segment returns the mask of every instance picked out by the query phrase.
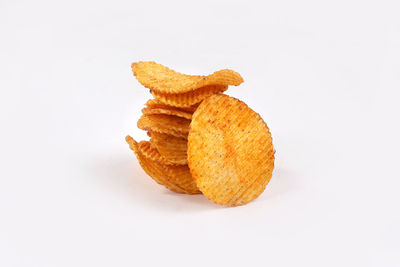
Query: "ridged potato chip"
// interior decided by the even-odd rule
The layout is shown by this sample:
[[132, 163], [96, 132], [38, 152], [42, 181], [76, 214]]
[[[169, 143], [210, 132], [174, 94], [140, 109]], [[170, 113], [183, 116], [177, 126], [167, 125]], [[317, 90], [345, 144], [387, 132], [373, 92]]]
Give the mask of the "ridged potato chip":
[[179, 107], [189, 107], [199, 103], [204, 99], [214, 94], [223, 92], [227, 90], [228, 86], [220, 85], [212, 85], [204, 87], [185, 93], [170, 94], [164, 93], [160, 93], [157, 91], [151, 91], [152, 95], [158, 100], [164, 104]]
[[132, 137], [128, 136], [126, 138], [126, 142], [129, 144], [130, 148], [134, 151], [139, 162], [144, 171], [159, 184], [164, 186], [171, 190], [172, 191], [179, 193], [184, 193], [183, 189], [168, 181], [170, 180], [164, 175], [164, 171], [162, 166], [159, 162], [158, 164], [154, 161], [144, 156], [141, 152], [138, 147], [138, 144]]
[[150, 142], [146, 141], [140, 141], [137, 146], [137, 147], [141, 154], [147, 158], [158, 162], [167, 165], [176, 165], [176, 164], [170, 161], [161, 155], [155, 146], [153, 146]]
[[267, 126], [260, 116], [241, 101], [223, 94], [218, 94], [205, 99], [199, 106], [193, 115], [188, 138], [188, 157], [189, 167], [199, 189], [207, 198], [216, 203], [227, 206], [235, 206], [245, 204], [256, 198], [263, 192], [271, 177], [274, 166], [274, 150], [271, 135]]
[[131, 137], [127, 135], [126, 140], [130, 147], [135, 153], [141, 166], [146, 173], [158, 183], [175, 192], [180, 193], [193, 194], [197, 194], [201, 193], [198, 189], [190, 173], [190, 171], [187, 165], [180, 165], [176, 166], [172, 165], [166, 165], [145, 156], [142, 153], [138, 146], [138, 143]]
[[165, 109], [171, 108], [175, 108], [179, 110], [188, 112], [193, 113], [197, 108], [199, 104], [196, 104], [192, 106], [186, 107], [176, 107], [168, 105], [167, 105], [156, 99], [151, 99], [147, 101], [145, 105], [149, 108], [167, 108]]
[[179, 138], [171, 135], [160, 133], [154, 132], [150, 133], [151, 138], [150, 140], [151, 144], [155, 146], [159, 152], [161, 156], [170, 162], [177, 164], [187, 164], [187, 140], [183, 138]]
[[163, 107], [165, 108], [159, 107], [151, 108], [147, 107], [142, 109], [142, 113], [147, 115], [158, 114], [172, 115], [190, 120], [192, 117], [192, 113], [185, 111], [180, 110], [176, 108], [169, 108]]
[[132, 70], [138, 81], [145, 87], [157, 92], [170, 94], [177, 93], [186, 93], [210, 85], [221, 85], [226, 86], [233, 85], [237, 86], [243, 82], [243, 78], [236, 72], [232, 70], [226, 69], [214, 72], [213, 74], [207, 76], [189, 75], [182, 74], [154, 62], [139, 62], [131, 64]]
[[138, 128], [148, 131], [152, 131], [156, 132], [165, 133], [178, 137], [187, 138], [189, 130], [190, 120], [174, 116], [168, 115], [142, 115], [137, 124]]

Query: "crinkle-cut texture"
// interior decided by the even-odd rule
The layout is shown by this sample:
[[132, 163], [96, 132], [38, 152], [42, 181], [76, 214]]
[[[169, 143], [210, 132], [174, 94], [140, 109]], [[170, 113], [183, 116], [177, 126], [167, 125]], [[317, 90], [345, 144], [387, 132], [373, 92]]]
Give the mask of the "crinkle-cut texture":
[[138, 62], [132, 64], [132, 70], [138, 81], [145, 87], [157, 92], [170, 94], [175, 93], [186, 93], [210, 85], [220, 85], [227, 86], [231, 85], [238, 86], [244, 81], [240, 74], [232, 70], [226, 69], [214, 72], [214, 73], [207, 76], [189, 75], [182, 74], [154, 62]]
[[127, 135], [126, 140], [130, 147], [135, 153], [141, 166], [146, 173], [155, 181], [159, 184], [164, 186], [172, 191], [179, 193], [193, 194], [197, 194], [201, 193], [198, 189], [190, 173], [190, 171], [187, 165], [180, 165], [176, 166], [172, 165], [166, 165], [154, 160], [150, 159], [143, 155], [138, 147], [138, 143], [131, 137]]
[[161, 93], [152, 90], [151, 92], [156, 99], [165, 104], [178, 107], [189, 107], [199, 103], [204, 99], [214, 94], [221, 93], [227, 90], [228, 86], [218, 85], [212, 85], [204, 87], [185, 93], [171, 94]]
[[180, 110], [176, 108], [168, 107], [163, 107], [165, 108], [160, 107], [156, 107], [152, 108], [147, 107], [142, 109], [142, 113], [147, 115], [158, 114], [172, 115], [190, 120], [192, 117], [192, 113], [185, 111]]
[[150, 141], [152, 145], [156, 147], [161, 156], [170, 162], [177, 164], [187, 164], [187, 140], [183, 138], [179, 138], [171, 135], [160, 133], [154, 132], [149, 133], [151, 137]]
[[183, 189], [174, 184], [169, 182], [168, 177], [165, 176], [163, 168], [161, 164], [154, 161], [144, 156], [141, 152], [138, 147], [138, 143], [131, 137], [127, 135], [126, 140], [126, 141], [134, 152], [141, 166], [146, 173], [155, 181], [159, 184], [164, 186], [171, 190], [172, 191], [179, 193], [184, 193]]
[[151, 131], [169, 134], [178, 137], [187, 138], [189, 130], [190, 120], [189, 120], [175, 116], [167, 115], [160, 115], [142, 115], [137, 124], [138, 128], [143, 129], [141, 130]]
[[[148, 141], [140, 141], [138, 144], [138, 149], [141, 153], [141, 154], [147, 158], [158, 162], [167, 165], [178, 165], [173, 162], [170, 161], [161, 155], [155, 146], [154, 146]], [[183, 163], [186, 164], [188, 163]]]
[[263, 192], [271, 177], [274, 166], [274, 150], [271, 135], [267, 126], [260, 116], [241, 101], [223, 94], [209, 97], [203, 101], [193, 115], [188, 138], [188, 160], [190, 169], [198, 187], [207, 198], [216, 203], [227, 206], [235, 206], [245, 204], [256, 198]]
[[197, 108], [199, 104], [199, 103], [192, 106], [186, 107], [176, 107], [168, 105], [167, 105], [156, 99], [151, 99], [147, 101], [145, 105], [149, 108], [163, 108], [167, 109], [170, 108], [174, 108], [183, 111], [193, 113]]

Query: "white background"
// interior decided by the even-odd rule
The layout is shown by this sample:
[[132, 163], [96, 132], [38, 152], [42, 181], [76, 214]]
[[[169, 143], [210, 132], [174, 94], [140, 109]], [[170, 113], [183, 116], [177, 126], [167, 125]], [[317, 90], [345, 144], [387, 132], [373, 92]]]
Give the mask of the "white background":
[[[214, 266], [400, 266], [400, 174], [399, 167], [400, 33], [400, 3], [396, 1], [239, 1], [21, 1], [1, 0], [0, 8], [0, 266]], [[141, 108], [150, 95], [133, 77], [129, 64], [141, 60], [153, 60], [188, 74], [208, 74], [222, 68], [231, 68], [241, 73], [246, 82], [240, 86], [230, 88], [227, 93], [244, 101], [263, 116], [271, 130], [277, 154], [273, 177], [265, 192], [256, 200], [242, 207], [224, 208], [210, 202], [201, 195], [191, 196], [170, 193], [145, 175], [123, 138], [129, 134], [140, 140], [147, 136], [135, 127]]]

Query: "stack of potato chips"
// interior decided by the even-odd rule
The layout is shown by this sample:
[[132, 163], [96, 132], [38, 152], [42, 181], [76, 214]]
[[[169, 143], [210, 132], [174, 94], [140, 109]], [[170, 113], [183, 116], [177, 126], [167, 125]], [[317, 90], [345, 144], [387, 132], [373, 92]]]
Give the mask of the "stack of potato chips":
[[[142, 85], [149, 89], [154, 98], [147, 101], [142, 111], [142, 115], [137, 124], [138, 128], [147, 131], [150, 141], [137, 142], [130, 136], [125, 137], [127, 142], [136, 155], [142, 168], [158, 183], [175, 192], [190, 194], [202, 193], [211, 200], [219, 204], [233, 206], [244, 204], [252, 200], [262, 193], [272, 174], [274, 153], [268, 128], [259, 115], [250, 109], [241, 101], [222, 94], [231, 85], [240, 85], [243, 81], [242, 77], [236, 72], [231, 70], [221, 70], [207, 76], [197, 76], [181, 74], [154, 62], [139, 62], [132, 64], [132, 69], [135, 76]], [[245, 152], [255, 145], [246, 136], [253, 136], [257, 142], [265, 142], [253, 152]], [[235, 167], [241, 165], [237, 160], [242, 158], [251, 162], [243, 168], [245, 174]], [[204, 99], [211, 103], [214, 107], [199, 105]], [[252, 173], [256, 182], [247, 181], [245, 177]], [[251, 133], [250, 127], [256, 127], [256, 132]], [[265, 162], [265, 167], [259, 167], [258, 164]], [[195, 115], [198, 119], [196, 123], [192, 122]], [[235, 149], [246, 157], [236, 154]], [[211, 168], [220, 166], [219, 170], [209, 169]], [[227, 189], [220, 185], [229, 185]], [[260, 170], [254, 173], [253, 168]], [[225, 144], [228, 139], [231, 144]], [[202, 163], [202, 157], [207, 161]], [[234, 133], [229, 128], [235, 129]], [[240, 116], [245, 113], [246, 117]]]

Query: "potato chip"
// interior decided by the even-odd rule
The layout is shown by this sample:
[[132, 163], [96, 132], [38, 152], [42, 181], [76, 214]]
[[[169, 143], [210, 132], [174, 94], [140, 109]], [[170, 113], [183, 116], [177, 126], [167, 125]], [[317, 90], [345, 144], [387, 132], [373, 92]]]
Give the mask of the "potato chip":
[[171, 108], [167, 107], [161, 108], [162, 107], [151, 108], [147, 107], [142, 109], [142, 113], [147, 115], [158, 114], [172, 115], [190, 120], [192, 117], [192, 113], [185, 111], [180, 110], [176, 108]]
[[213, 74], [207, 76], [189, 75], [182, 74], [154, 62], [138, 62], [132, 64], [132, 70], [137, 79], [143, 86], [159, 93], [166, 93], [170, 94], [177, 93], [186, 93], [210, 85], [221, 85], [226, 86], [233, 85], [237, 86], [243, 82], [243, 78], [236, 72], [232, 70], [226, 69], [214, 72]]
[[150, 159], [146, 158], [141, 152], [138, 147], [138, 143], [131, 137], [127, 135], [126, 140], [126, 141], [129, 145], [131, 149], [135, 152], [137, 158], [141, 166], [146, 173], [158, 183], [177, 193], [184, 193], [184, 190], [174, 184], [169, 182], [168, 178], [164, 175], [164, 171], [161, 164], [155, 164], [155, 162]]
[[223, 94], [218, 94], [205, 99], [197, 109], [193, 115], [188, 138], [188, 160], [190, 169], [198, 187], [207, 198], [216, 203], [228, 206], [234, 206], [246, 204], [257, 197], [263, 192], [271, 177], [274, 166], [274, 150], [271, 135], [267, 126], [260, 116], [241, 101]]
[[165, 104], [178, 107], [187, 107], [192, 106], [199, 103], [204, 99], [214, 94], [220, 93], [226, 91], [228, 87], [221, 85], [213, 85], [204, 87], [185, 93], [172, 94], [160, 93], [156, 91], [150, 91], [156, 99]]
[[160, 133], [155, 132], [151, 132], [151, 138], [150, 140], [151, 144], [155, 146], [159, 152], [161, 156], [170, 162], [177, 164], [187, 164], [187, 140], [183, 138], [179, 138], [171, 135]]
[[158, 162], [167, 165], [176, 165], [176, 164], [163, 157], [159, 152], [156, 147], [151, 144], [150, 142], [146, 141], [142, 141], [138, 143], [137, 147], [141, 154], [147, 158]]
[[199, 104], [196, 104], [192, 106], [186, 107], [176, 107], [168, 105], [165, 104], [156, 99], [151, 99], [147, 101], [145, 105], [149, 108], [167, 108], [165, 109], [171, 108], [175, 108], [179, 110], [188, 112], [193, 113], [197, 108]]
[[130, 147], [135, 153], [141, 166], [146, 173], [158, 183], [164, 186], [172, 191], [179, 193], [194, 194], [199, 194], [200, 192], [197, 187], [190, 173], [190, 171], [187, 165], [181, 165], [177, 166], [171, 165], [166, 165], [159, 162], [151, 159], [144, 156], [139, 148], [139, 144], [131, 137], [127, 135], [126, 140]]
[[137, 124], [138, 128], [144, 130], [165, 133], [178, 137], [186, 138], [189, 131], [190, 120], [174, 116], [166, 115], [142, 115]]

